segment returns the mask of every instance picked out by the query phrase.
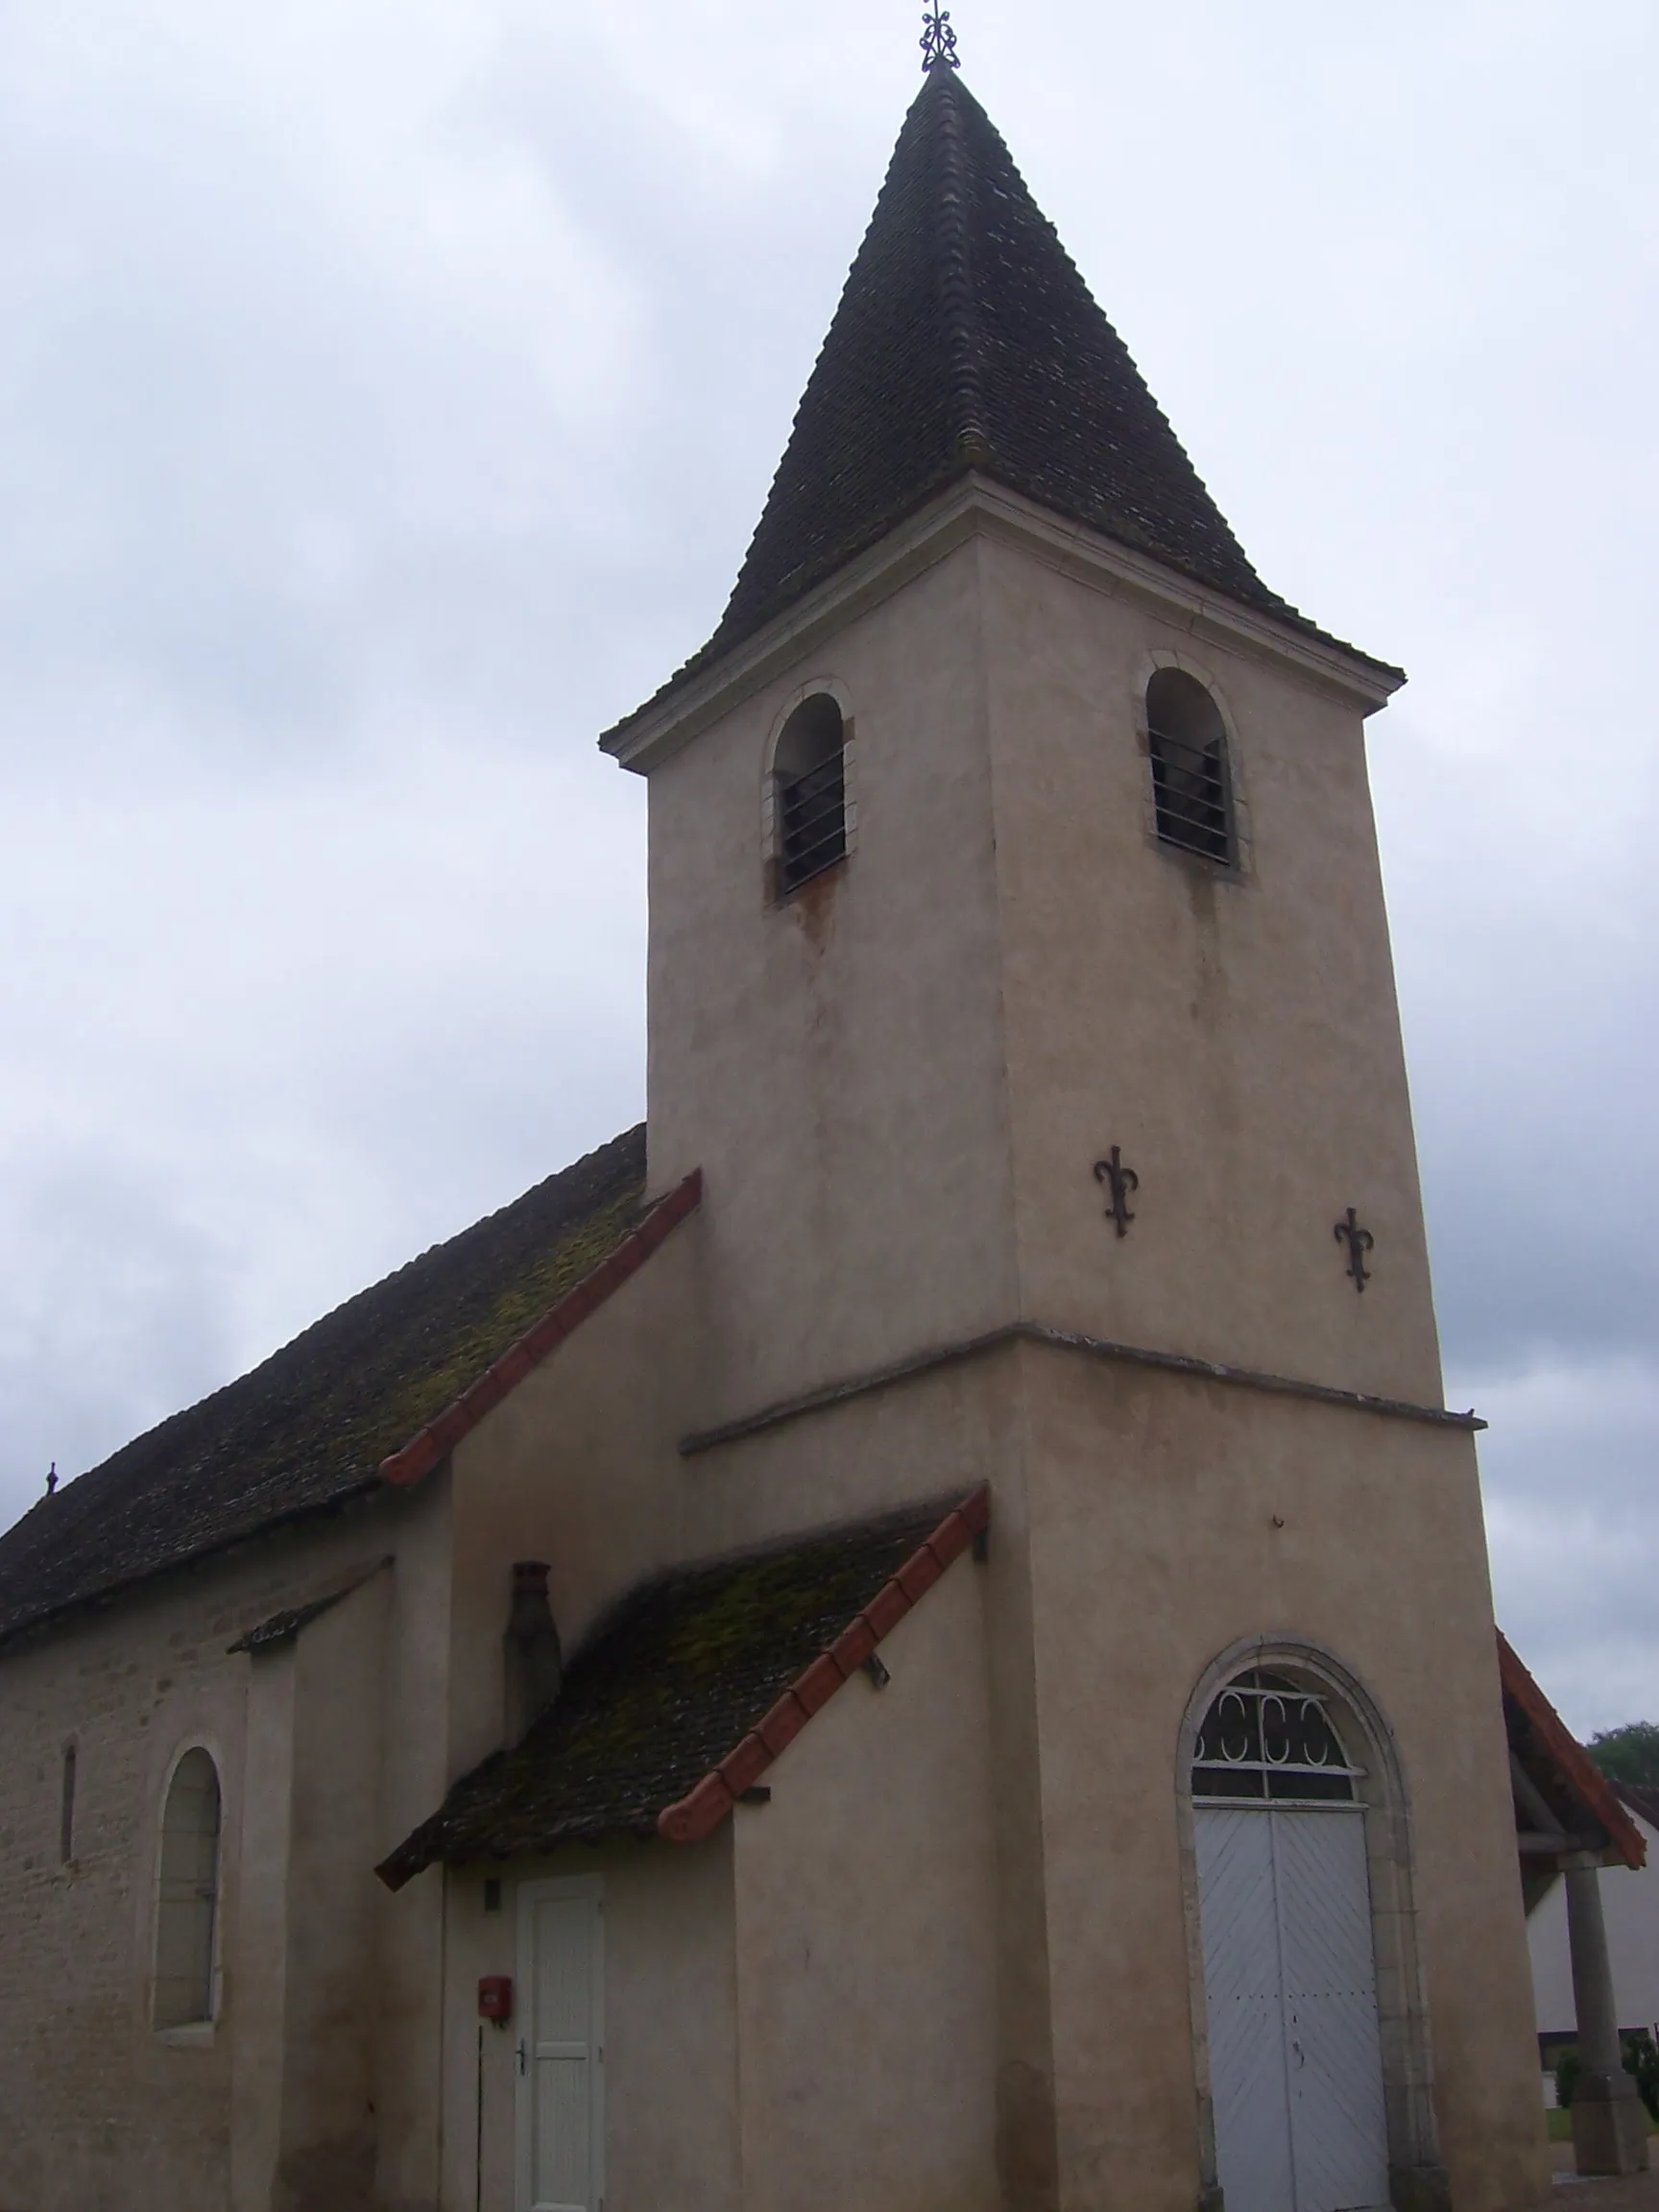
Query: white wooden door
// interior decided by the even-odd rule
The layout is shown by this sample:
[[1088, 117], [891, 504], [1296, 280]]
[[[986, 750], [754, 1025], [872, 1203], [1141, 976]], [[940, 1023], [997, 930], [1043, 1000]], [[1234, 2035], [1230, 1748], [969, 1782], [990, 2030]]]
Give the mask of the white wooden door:
[[1194, 1809], [1218, 2176], [1229, 2212], [1367, 2212], [1389, 2203], [1386, 2135], [1363, 1820], [1357, 1810], [1272, 1810], [1262, 1807]]
[[518, 1932], [517, 2131], [518, 2212], [603, 2212], [603, 1897], [597, 1879], [526, 1884], [518, 1891]]

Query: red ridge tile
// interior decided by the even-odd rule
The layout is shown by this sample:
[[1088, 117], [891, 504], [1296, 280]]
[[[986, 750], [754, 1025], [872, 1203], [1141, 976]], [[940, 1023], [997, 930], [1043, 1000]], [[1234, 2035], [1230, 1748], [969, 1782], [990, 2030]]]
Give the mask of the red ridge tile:
[[701, 1203], [702, 1171], [694, 1170], [658, 1203], [633, 1232], [408, 1443], [380, 1461], [378, 1473], [387, 1483], [404, 1487], [422, 1478], [594, 1310], [640, 1267], [669, 1233]]
[[827, 1650], [814, 1659], [751, 1733], [683, 1798], [659, 1814], [658, 1831], [667, 1841], [693, 1842], [712, 1832], [735, 1803], [893, 1628], [989, 1522], [989, 1487], [982, 1484], [950, 1514]]

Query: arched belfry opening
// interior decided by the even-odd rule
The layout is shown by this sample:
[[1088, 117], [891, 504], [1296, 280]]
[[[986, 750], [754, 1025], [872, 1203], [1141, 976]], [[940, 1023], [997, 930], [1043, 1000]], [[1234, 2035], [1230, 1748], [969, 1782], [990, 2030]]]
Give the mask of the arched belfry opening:
[[1145, 709], [1157, 833], [1160, 841], [1224, 866], [1237, 865], [1237, 845], [1233, 791], [1225, 725], [1214, 696], [1196, 678], [1178, 668], [1160, 668], [1147, 684]]
[[1276, 1654], [1226, 1672], [1206, 1694], [1188, 1759], [1211, 2128], [1206, 2162], [1229, 2212], [1358, 2212], [1394, 2204], [1401, 2176], [1438, 2176], [1401, 1793], [1379, 1726], [1326, 1671]]
[[775, 894], [782, 899], [845, 857], [848, 847], [846, 753], [848, 731], [841, 706], [830, 692], [812, 693], [791, 711], [780, 734], [772, 761]]

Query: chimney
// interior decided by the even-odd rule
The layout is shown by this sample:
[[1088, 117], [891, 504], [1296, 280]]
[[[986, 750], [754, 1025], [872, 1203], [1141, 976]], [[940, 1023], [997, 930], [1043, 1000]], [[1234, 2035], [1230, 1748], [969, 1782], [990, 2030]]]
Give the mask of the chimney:
[[522, 1560], [513, 1565], [510, 1617], [504, 1639], [507, 1742], [516, 1744], [557, 1696], [564, 1677], [561, 1646], [548, 1597], [548, 1564]]

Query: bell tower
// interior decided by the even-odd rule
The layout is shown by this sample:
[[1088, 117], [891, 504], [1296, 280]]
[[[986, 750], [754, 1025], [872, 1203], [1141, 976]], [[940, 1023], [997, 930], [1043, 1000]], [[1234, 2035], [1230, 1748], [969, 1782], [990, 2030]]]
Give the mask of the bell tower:
[[[656, 1189], [698, 1165], [722, 1199], [717, 1308], [748, 1396], [774, 1397], [1020, 1318], [1380, 1394], [1432, 1402], [1440, 1387], [1407, 1096], [1361, 732], [1400, 674], [1323, 634], [1262, 585], [977, 102], [941, 62], [913, 107], [725, 616], [707, 647], [605, 743], [651, 782], [650, 1147]], [[1334, 1236], [1349, 1206], [1371, 1243], [1363, 1288]], [[1108, 1167], [1115, 1146], [1136, 1196], [1110, 1220]]]
[[[1364, 725], [1404, 678], [1321, 630], [1262, 583], [933, 27], [927, 64], [725, 615], [707, 646], [603, 743], [650, 784], [649, 1148], [654, 1190], [699, 1167], [707, 1397], [688, 1453], [713, 1540], [752, 1539], [984, 1479], [994, 1501], [984, 1607], [998, 1795], [999, 2175], [1010, 2212], [1128, 2203], [1142, 2212], [1321, 2212], [1305, 2129], [1262, 2180], [1238, 2115], [1312, 2094], [1286, 2073], [1302, 1989], [1276, 1924], [1249, 1955], [1242, 2043], [1216, 1978], [1239, 1919], [1222, 1894], [1207, 1721], [1228, 1695], [1252, 1716], [1267, 1791], [1282, 1699], [1300, 1700], [1295, 1743], [1339, 1749], [1343, 1806], [1274, 1802], [1246, 1833], [1261, 1866], [1348, 1818], [1339, 1871], [1354, 1926], [1365, 2142], [1346, 2140], [1331, 2203], [1497, 2210], [1538, 2185], [1535, 2062], [1471, 1417], [1444, 1409], [1411, 1123], [1365, 759]], [[1239, 2081], [1271, 2045], [1273, 2081]]]

